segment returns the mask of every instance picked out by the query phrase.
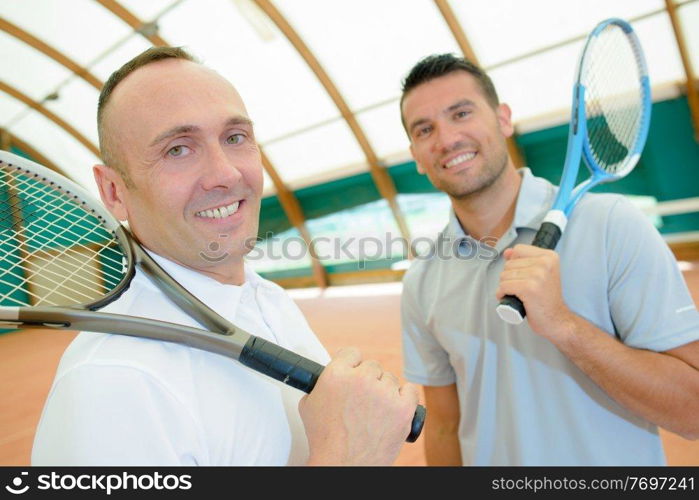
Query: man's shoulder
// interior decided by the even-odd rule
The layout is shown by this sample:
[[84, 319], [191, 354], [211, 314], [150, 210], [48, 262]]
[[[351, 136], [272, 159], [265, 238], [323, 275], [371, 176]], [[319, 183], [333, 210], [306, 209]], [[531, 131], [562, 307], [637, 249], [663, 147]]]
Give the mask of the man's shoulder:
[[586, 193], [580, 200], [573, 213], [575, 213], [579, 207], [585, 210], [595, 210], [605, 213], [612, 209], [619, 204], [627, 204], [632, 205], [631, 203], [624, 195], [616, 193]]
[[571, 213], [569, 220], [572, 228], [578, 226], [579, 230], [590, 224], [594, 224], [598, 227], [604, 227], [625, 233], [630, 230], [639, 231], [653, 228], [650, 220], [634, 202], [624, 195], [613, 193], [586, 193]]
[[135, 337], [125, 335], [88, 332], [81, 332], [66, 349], [61, 360], [57, 374], [57, 378], [77, 369], [83, 370], [111, 368], [115, 370], [136, 370], [152, 375], [161, 372], [165, 374], [169, 371], [179, 370], [183, 362], [189, 357], [191, 348], [183, 345], [151, 339]]

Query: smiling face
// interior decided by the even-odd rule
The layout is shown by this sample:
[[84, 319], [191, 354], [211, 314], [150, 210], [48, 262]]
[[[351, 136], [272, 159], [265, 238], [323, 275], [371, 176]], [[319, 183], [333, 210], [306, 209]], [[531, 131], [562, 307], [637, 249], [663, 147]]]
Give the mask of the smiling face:
[[99, 165], [94, 170], [103, 201], [117, 218], [129, 221], [130, 228], [143, 245], [159, 254], [186, 266], [211, 274], [225, 281], [238, 281], [242, 271], [242, 259], [251, 247], [249, 243], [257, 234], [263, 178], [260, 152], [255, 141], [253, 127], [241, 98], [229, 82], [213, 71], [190, 61], [167, 58], [140, 68], [125, 78], [115, 89], [105, 110], [105, 129], [110, 133], [122, 164], [126, 167], [133, 185], [128, 187], [115, 169]]
[[502, 175], [509, 163], [506, 140], [513, 132], [509, 107], [503, 103], [493, 109], [475, 78], [465, 71], [455, 71], [420, 84], [405, 95], [401, 108], [403, 118], [411, 143], [410, 148], [420, 173], [425, 174], [436, 188], [447, 193], [453, 199], [461, 200], [486, 190]]

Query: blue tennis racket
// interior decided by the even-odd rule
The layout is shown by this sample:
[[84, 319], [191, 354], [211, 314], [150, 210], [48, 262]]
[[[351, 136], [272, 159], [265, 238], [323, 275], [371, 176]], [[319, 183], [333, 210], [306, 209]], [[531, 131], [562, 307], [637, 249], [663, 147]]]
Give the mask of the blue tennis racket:
[[[565, 163], [558, 193], [551, 210], [547, 214], [531, 245], [542, 248], [554, 249], [563, 233], [570, 213], [584, 194], [599, 184], [617, 180], [628, 174], [637, 164], [647, 137], [651, 113], [651, 92], [645, 59], [639, 40], [629, 23], [613, 17], [598, 24], [588, 37], [579, 61], [573, 92], [572, 112]], [[509, 295], [504, 297], [496, 309], [501, 318], [511, 324], [520, 324], [527, 314], [523, 304], [516, 296]], [[581, 155], [592, 176], [574, 188], [579, 170]]]

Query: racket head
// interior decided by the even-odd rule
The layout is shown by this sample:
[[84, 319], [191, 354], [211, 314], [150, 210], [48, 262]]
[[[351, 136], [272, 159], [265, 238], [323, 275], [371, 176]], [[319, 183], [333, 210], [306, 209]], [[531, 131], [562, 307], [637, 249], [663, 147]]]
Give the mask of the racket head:
[[117, 299], [127, 288], [135, 272], [132, 248], [121, 224], [83, 188], [66, 178], [32, 161], [4, 151], [0, 151], [0, 307], [25, 307], [42, 306], [96, 310]]
[[652, 104], [649, 78], [645, 58], [638, 38], [630, 24], [621, 19], [612, 18], [599, 23], [589, 35], [578, 66], [577, 81], [584, 91], [585, 138], [583, 144], [583, 157], [595, 180], [594, 184], [616, 180], [625, 176], [634, 168], [639, 159], [648, 134]]

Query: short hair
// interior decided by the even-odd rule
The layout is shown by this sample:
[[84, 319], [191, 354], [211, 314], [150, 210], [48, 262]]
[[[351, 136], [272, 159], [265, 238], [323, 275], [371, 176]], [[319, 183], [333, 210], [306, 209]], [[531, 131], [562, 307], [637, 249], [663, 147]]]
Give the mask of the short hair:
[[401, 116], [402, 118], [402, 104], [407, 94], [416, 87], [422, 84], [454, 72], [461, 71], [469, 73], [476, 79], [488, 102], [495, 109], [499, 104], [499, 99], [496, 90], [492, 81], [485, 71], [477, 65], [462, 57], [459, 57], [451, 53], [429, 55], [422, 59], [412, 68], [407, 76], [402, 83], [402, 95], [400, 100]]
[[115, 88], [129, 75], [138, 69], [154, 62], [166, 59], [179, 59], [199, 63], [197, 59], [181, 47], [160, 46], [150, 48], [128, 61], [111, 75], [102, 88], [99, 97], [97, 114], [98, 136], [102, 161], [107, 165], [116, 169], [127, 184], [131, 186], [133, 185], [125, 165], [120, 162], [115, 153], [116, 147], [105, 133], [104, 123], [105, 119], [105, 110]]

